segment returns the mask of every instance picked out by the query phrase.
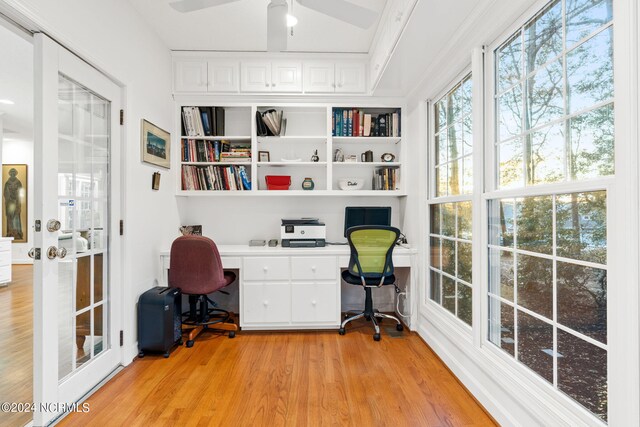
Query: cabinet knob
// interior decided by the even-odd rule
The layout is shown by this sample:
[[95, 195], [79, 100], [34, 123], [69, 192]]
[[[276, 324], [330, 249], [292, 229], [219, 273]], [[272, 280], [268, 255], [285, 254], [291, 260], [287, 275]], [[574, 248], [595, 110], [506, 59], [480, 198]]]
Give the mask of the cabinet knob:
[[269, 83], [265, 83], [265, 87], [269, 87]]
[[268, 300], [265, 300], [263, 303], [264, 306], [268, 306], [269, 303]]
[[264, 272], [267, 272], [268, 270], [268, 266], [264, 266], [263, 268]]
[[316, 266], [312, 266], [311, 269], [314, 273], [316, 270]]
[[339, 83], [338, 86], [340, 88], [344, 85], [341, 83]]
[[271, 86], [274, 87], [277, 85], [274, 83], [272, 83]]
[[317, 300], [313, 300], [311, 301], [312, 305], [314, 305], [315, 306], [317, 302], [315, 301]]

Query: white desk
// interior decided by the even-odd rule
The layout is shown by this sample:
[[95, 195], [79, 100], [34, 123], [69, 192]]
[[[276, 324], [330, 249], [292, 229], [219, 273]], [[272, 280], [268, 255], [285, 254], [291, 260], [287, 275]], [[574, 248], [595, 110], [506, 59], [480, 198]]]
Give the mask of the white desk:
[[[219, 249], [224, 269], [239, 269], [240, 326], [247, 330], [308, 329], [334, 329], [339, 327], [341, 319], [340, 310], [341, 269], [348, 267], [350, 252], [349, 245], [314, 248], [251, 247], [246, 245], [219, 245]], [[396, 247], [393, 254], [393, 262], [395, 268], [414, 267], [417, 252], [414, 248]], [[160, 253], [162, 265], [162, 284], [167, 286], [170, 261], [170, 251], [164, 251]]]
[[14, 238], [12, 237], [0, 237], [0, 287], [7, 286], [11, 282], [12, 278], [12, 249], [11, 245]]

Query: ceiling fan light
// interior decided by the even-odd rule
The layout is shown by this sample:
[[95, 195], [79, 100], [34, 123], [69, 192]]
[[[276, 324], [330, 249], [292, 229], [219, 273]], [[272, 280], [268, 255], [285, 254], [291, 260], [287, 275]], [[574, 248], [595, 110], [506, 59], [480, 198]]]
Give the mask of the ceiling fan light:
[[294, 16], [290, 14], [287, 14], [286, 17], [287, 23], [287, 27], [291, 27], [295, 26], [298, 22], [298, 19]]

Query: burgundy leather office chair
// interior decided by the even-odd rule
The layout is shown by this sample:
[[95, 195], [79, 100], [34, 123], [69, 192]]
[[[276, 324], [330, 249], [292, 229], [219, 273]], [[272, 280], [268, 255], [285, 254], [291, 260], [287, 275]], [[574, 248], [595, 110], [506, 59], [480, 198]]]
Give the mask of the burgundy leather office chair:
[[193, 347], [194, 339], [205, 329], [215, 329], [229, 331], [229, 338], [234, 338], [237, 330], [237, 325], [233, 324], [228, 311], [216, 308], [214, 303], [206, 295], [220, 290], [235, 281], [236, 275], [232, 272], [224, 271], [219, 253], [215, 244], [211, 239], [201, 236], [183, 236], [176, 239], [171, 247], [169, 278], [169, 286], [180, 288], [183, 294], [188, 295], [190, 310], [182, 314], [182, 324], [188, 326], [185, 330], [190, 330], [187, 342], [187, 347]]

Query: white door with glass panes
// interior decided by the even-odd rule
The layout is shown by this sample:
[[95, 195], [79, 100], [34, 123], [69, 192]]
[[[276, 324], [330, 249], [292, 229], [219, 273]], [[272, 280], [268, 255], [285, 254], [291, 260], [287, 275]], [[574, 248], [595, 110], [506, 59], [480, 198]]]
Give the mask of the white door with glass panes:
[[[121, 327], [122, 283], [120, 275], [120, 236], [115, 232], [120, 216], [119, 189], [120, 127], [118, 121], [121, 98], [120, 88], [102, 74], [43, 34], [36, 34], [35, 92], [36, 96], [35, 169], [35, 245], [30, 254], [34, 257], [34, 403], [67, 403], [77, 401], [112, 372], [121, 362], [120, 332]], [[34, 425], [46, 425], [66, 410], [59, 405], [34, 414]]]

